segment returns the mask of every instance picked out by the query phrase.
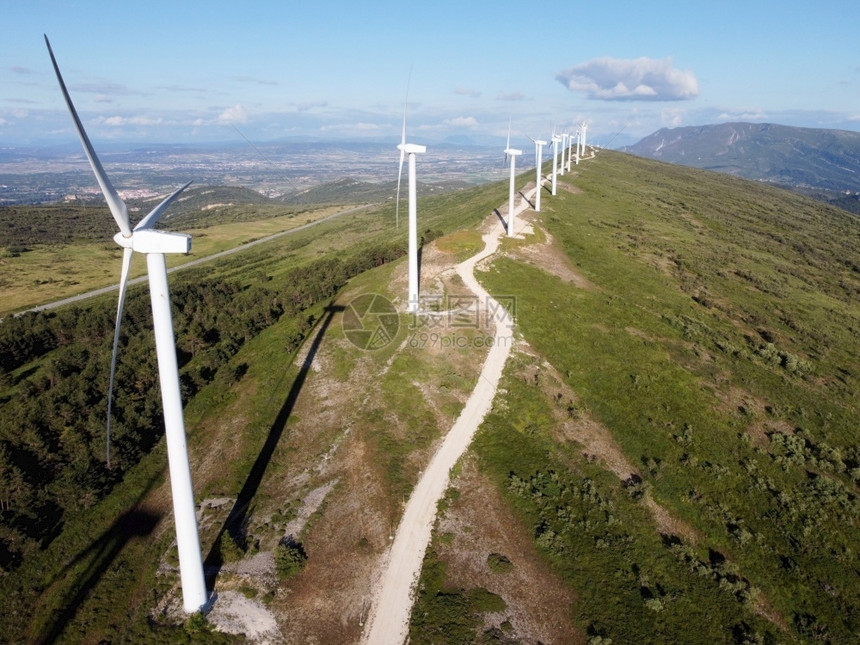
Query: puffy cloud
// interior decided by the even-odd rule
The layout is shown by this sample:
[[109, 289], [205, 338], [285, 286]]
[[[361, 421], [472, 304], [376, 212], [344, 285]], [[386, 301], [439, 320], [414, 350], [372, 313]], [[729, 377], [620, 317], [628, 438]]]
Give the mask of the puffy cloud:
[[478, 121], [473, 117], [454, 117], [443, 120], [443, 125], [455, 127], [472, 129], [478, 127]]
[[673, 128], [681, 126], [684, 122], [687, 112], [686, 110], [673, 108], [671, 109], [668, 108], [661, 111], [660, 115], [661, 119], [661, 124], [668, 127]]
[[217, 118], [218, 123], [225, 124], [246, 123], [248, 120], [248, 116], [246, 110], [240, 103], [230, 108], [225, 109]]
[[617, 59], [609, 57], [601, 57], [561, 71], [556, 75], [556, 79], [572, 91], [585, 92], [590, 99], [635, 101], [636, 100], [661, 101], [694, 99], [698, 94], [698, 82], [693, 72], [688, 70], [684, 71], [673, 68], [671, 58], [653, 59], [645, 57], [634, 59]]

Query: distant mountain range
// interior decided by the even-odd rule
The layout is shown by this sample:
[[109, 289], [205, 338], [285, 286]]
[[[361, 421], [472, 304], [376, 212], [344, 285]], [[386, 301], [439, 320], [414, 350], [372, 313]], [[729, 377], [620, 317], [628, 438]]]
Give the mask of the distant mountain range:
[[772, 124], [744, 123], [727, 123], [712, 125], [662, 129], [621, 150], [640, 156], [678, 164], [712, 170], [785, 186], [858, 212], [860, 187], [860, 133], [851, 131], [803, 128]]

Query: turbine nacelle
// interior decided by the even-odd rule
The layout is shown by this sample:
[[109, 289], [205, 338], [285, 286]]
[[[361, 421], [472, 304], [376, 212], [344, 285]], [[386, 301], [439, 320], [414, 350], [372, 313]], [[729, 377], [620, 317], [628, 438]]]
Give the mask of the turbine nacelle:
[[511, 157], [523, 154], [523, 150], [507, 148], [504, 151], [506, 155], [511, 156]]
[[138, 253], [185, 254], [189, 253], [191, 249], [191, 235], [148, 229], [134, 231], [131, 236], [126, 237], [121, 232], [116, 234], [113, 239], [121, 247], [130, 249]]
[[413, 144], [401, 143], [396, 148], [405, 154], [422, 154], [426, 152], [426, 146], [417, 144]]

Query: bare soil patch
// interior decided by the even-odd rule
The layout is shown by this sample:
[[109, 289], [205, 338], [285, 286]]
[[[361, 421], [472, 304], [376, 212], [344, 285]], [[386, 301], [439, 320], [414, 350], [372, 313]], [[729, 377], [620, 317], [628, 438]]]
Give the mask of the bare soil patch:
[[[574, 592], [551, 570], [535, 549], [531, 535], [515, 516], [492, 483], [478, 472], [473, 459], [466, 458], [462, 470], [453, 485], [461, 493], [438, 523], [436, 536], [447, 536], [442, 540], [438, 539], [433, 543], [438, 556], [448, 564], [448, 580], [453, 588], [484, 588], [502, 597], [508, 605], [504, 611], [487, 615], [484, 629], [497, 628], [506, 620], [513, 629], [508, 635], [522, 643], [585, 643], [587, 638], [572, 623], [572, 609], [576, 600]], [[488, 565], [488, 556], [494, 553], [504, 555], [513, 565], [511, 571], [495, 574]]]
[[582, 289], [593, 290], [598, 288], [577, 270], [573, 263], [557, 242], [545, 229], [541, 228], [541, 231], [545, 237], [546, 241], [541, 243], [534, 243], [520, 246], [511, 253], [514, 257], [518, 257], [559, 278], [566, 283], [571, 283]]

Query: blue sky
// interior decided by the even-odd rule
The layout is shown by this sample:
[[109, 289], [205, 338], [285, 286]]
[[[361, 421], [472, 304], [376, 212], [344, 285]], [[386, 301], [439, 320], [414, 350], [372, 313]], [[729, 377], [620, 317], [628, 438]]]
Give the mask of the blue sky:
[[855, 0], [812, 3], [791, 1], [704, 2], [688, 1], [516, 2], [315, 1], [199, 2], [150, 0], [143, 2], [0, 0], [0, 145], [75, 142], [41, 34], [47, 32], [75, 104], [93, 140], [182, 143], [238, 140], [238, 131], [256, 142], [295, 137], [398, 142], [407, 80], [411, 75], [408, 116], [410, 141], [431, 144], [454, 136], [503, 142], [511, 119], [514, 143], [587, 121], [590, 142], [605, 143], [624, 127], [620, 141], [634, 141], [660, 128], [741, 120], [860, 130], [860, 5]]

